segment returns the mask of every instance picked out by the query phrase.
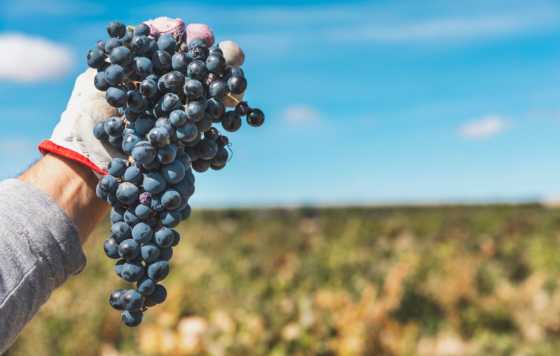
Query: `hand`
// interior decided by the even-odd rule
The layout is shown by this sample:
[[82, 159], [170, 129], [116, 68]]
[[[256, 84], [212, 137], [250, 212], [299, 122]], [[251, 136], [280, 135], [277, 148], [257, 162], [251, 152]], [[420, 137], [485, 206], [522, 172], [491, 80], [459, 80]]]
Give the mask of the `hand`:
[[[99, 177], [107, 174], [106, 168], [113, 157], [124, 157], [118, 150], [99, 141], [93, 134], [93, 129], [97, 123], [104, 121], [112, 116], [120, 116], [117, 110], [106, 102], [105, 93], [95, 88], [94, 81], [96, 70], [88, 69], [77, 78], [68, 104], [53, 132], [50, 139], [42, 142], [39, 146], [39, 150], [44, 154], [49, 153], [75, 161], [89, 168]], [[211, 29], [206, 24], [190, 24], [185, 27], [184, 22], [179, 19], [159, 18], [145, 22], [151, 28], [151, 35], [156, 37], [164, 33], [170, 33], [178, 37], [186, 36], [186, 44], [196, 39], [203, 39], [211, 46], [215, 40]], [[233, 41], [224, 41], [219, 44], [228, 65], [238, 67], [244, 63], [244, 54], [240, 47]], [[236, 106], [234, 100], [226, 97], [225, 106]], [[243, 98], [243, 94], [235, 96], [240, 102]]]

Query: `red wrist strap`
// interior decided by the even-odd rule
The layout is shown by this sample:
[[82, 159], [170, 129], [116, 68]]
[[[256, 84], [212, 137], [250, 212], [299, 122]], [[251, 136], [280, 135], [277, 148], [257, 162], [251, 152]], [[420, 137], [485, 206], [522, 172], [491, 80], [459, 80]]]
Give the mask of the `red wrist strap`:
[[109, 173], [107, 171], [99, 167], [83, 155], [56, 144], [49, 140], [45, 140], [39, 144], [38, 149], [43, 154], [49, 153], [69, 159], [81, 164], [89, 168], [95, 172], [102, 175], [106, 175]]

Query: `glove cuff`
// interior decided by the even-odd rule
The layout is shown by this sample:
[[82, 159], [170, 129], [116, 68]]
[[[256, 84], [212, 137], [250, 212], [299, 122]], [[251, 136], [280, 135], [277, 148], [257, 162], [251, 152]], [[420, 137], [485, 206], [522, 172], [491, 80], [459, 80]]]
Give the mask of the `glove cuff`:
[[43, 155], [49, 153], [72, 160], [85, 166], [93, 171], [98, 175], [103, 176], [109, 174], [106, 170], [99, 167], [94, 163], [86, 157], [76, 152], [62, 146], [60, 146], [49, 140], [45, 140], [38, 145], [39, 150]]

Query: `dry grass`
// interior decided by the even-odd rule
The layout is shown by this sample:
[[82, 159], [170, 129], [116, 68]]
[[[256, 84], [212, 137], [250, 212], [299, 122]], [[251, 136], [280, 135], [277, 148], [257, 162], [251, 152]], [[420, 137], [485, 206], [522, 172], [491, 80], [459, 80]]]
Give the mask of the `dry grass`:
[[107, 305], [108, 292], [121, 284], [112, 272], [112, 262], [102, 255], [101, 240], [109, 225], [100, 226], [88, 248], [90, 261], [85, 271], [58, 290], [20, 337], [9, 354], [14, 355], [250, 355], [553, 355], [560, 345], [560, 290], [557, 283], [560, 266], [560, 211], [533, 206], [491, 206], [479, 207], [267, 210], [263, 211], [237, 210], [197, 212], [182, 228], [183, 240], [175, 252], [172, 275], [165, 282], [169, 292], [168, 302], [149, 312], [141, 327], [133, 330], [120, 326], [118, 314]]

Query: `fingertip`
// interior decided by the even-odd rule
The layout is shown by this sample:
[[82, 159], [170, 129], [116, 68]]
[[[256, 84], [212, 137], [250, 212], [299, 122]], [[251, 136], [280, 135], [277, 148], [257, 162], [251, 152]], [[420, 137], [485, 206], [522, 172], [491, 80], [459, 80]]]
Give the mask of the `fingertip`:
[[187, 45], [193, 41], [197, 39], [201, 39], [205, 41], [210, 48], [214, 43], [214, 34], [211, 28], [206, 24], [198, 24], [194, 23], [192, 24], [188, 24], [186, 28], [186, 33]]
[[222, 51], [227, 64], [235, 67], [239, 67], [243, 64], [245, 59], [245, 55], [243, 51], [239, 45], [235, 42], [230, 40], [226, 40], [219, 43], [219, 47]]

